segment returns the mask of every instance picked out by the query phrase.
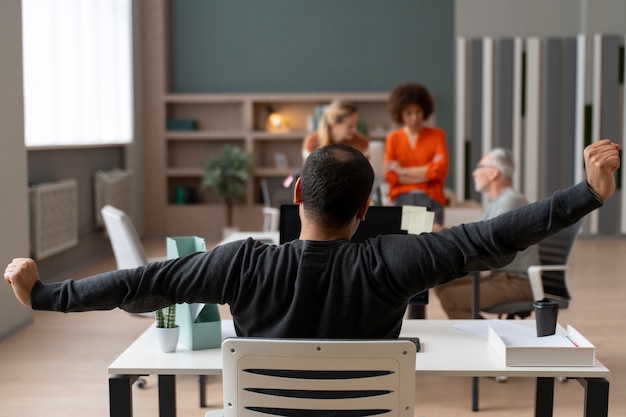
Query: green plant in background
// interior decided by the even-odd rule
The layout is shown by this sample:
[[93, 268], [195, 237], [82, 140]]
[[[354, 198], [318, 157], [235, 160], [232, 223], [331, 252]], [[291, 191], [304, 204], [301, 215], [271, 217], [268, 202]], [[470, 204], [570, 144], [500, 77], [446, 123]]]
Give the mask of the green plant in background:
[[157, 328], [173, 328], [177, 325], [175, 324], [176, 312], [176, 305], [172, 305], [163, 309], [159, 309], [155, 311], [156, 325]]
[[208, 159], [205, 164], [203, 183], [203, 187], [212, 187], [218, 196], [225, 202], [227, 211], [227, 227], [233, 227], [234, 223], [234, 204], [242, 199], [246, 194], [246, 187], [247, 181], [251, 174], [253, 159], [252, 155], [243, 151], [239, 147], [228, 145], [224, 147], [220, 156]]

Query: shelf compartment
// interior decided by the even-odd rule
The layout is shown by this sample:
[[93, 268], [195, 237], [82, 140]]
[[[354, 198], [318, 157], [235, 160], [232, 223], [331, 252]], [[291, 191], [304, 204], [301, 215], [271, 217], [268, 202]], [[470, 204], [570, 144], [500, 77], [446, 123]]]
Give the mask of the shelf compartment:
[[221, 204], [220, 200], [211, 189], [202, 189], [202, 178], [194, 176], [178, 176], [176, 177], [168, 177], [167, 182], [167, 203], [174, 205], [216, 204]]
[[233, 145], [240, 147], [241, 149], [245, 149], [245, 142], [243, 139], [239, 140], [221, 140], [217, 139], [206, 141], [193, 139], [191, 140], [168, 140], [167, 145], [167, 170], [183, 168], [187, 169], [191, 168], [202, 169], [208, 158], [220, 155], [224, 146]]
[[[188, 102], [168, 102], [166, 105], [167, 120], [195, 120], [196, 130], [201, 131], [244, 131], [244, 125], [243, 124], [244, 116], [243, 102], [199, 102], [192, 101]], [[169, 131], [169, 133], [174, 132], [185, 132], [183, 131]]]
[[254, 124], [253, 129], [260, 131], [266, 130], [266, 123], [270, 108], [276, 113], [282, 116], [287, 128], [294, 131], [305, 131], [307, 126], [307, 120], [308, 116], [313, 114], [315, 105], [322, 105], [327, 103], [323, 101], [318, 103], [302, 103], [289, 101], [285, 102], [277, 101], [264, 101], [262, 102], [254, 102], [252, 112]]
[[294, 168], [300, 168], [302, 165], [302, 147], [303, 139], [297, 136], [271, 140], [253, 140], [254, 161], [255, 171], [262, 169], [273, 169], [293, 171]]
[[265, 130], [268, 108], [272, 108], [275, 112], [280, 114], [285, 118], [288, 128], [294, 131], [307, 131], [307, 118], [313, 115], [316, 107], [330, 104], [334, 99], [351, 101], [358, 107], [359, 119], [367, 127], [367, 135], [372, 135], [379, 139], [384, 139], [390, 130], [394, 128], [388, 112], [388, 95], [383, 93], [356, 93], [354, 94], [305, 94], [292, 97], [276, 95], [265, 97], [251, 98], [253, 102], [253, 117], [255, 130]]

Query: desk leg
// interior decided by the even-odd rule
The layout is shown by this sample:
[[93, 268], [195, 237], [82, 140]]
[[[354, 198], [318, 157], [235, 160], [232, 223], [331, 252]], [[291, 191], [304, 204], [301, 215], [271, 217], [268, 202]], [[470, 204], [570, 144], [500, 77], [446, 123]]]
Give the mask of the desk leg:
[[132, 385], [138, 377], [133, 375], [120, 375], [114, 374], [109, 376], [109, 392], [110, 414], [111, 417], [132, 417], [133, 413], [132, 400]]
[[199, 388], [200, 408], [202, 408], [206, 407], [206, 376], [204, 375], [199, 375], [198, 378]]
[[537, 377], [536, 385], [535, 414], [536, 417], [553, 417], [554, 388], [554, 377]]
[[425, 305], [421, 304], [409, 304], [407, 307], [407, 318], [410, 319], [424, 319], [426, 318], [426, 314]]
[[609, 389], [609, 382], [604, 378], [578, 378], [579, 383], [584, 387], [585, 393], [584, 416], [587, 417], [607, 417], [608, 413]]
[[[472, 316], [474, 319], [478, 319], [480, 315], [480, 274], [481, 273], [477, 272], [472, 273], [473, 280], [472, 303]], [[479, 411], [479, 377], [472, 377], [472, 411]]]
[[159, 404], [159, 417], [176, 417], [176, 398], [175, 375], [159, 375], [158, 378]]
[[472, 377], [472, 411], [479, 411], [479, 378], [477, 377]]

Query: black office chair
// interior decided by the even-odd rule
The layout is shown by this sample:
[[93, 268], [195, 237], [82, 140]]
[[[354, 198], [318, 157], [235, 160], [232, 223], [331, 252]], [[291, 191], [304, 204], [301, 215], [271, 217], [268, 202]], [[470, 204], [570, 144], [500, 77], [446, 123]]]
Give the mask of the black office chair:
[[[582, 222], [581, 221], [538, 243], [541, 264], [529, 267], [528, 273], [533, 293], [533, 299], [538, 300], [548, 297], [557, 301], [560, 309], [567, 309], [572, 299], [567, 284], [567, 270], [572, 248], [578, 236]], [[529, 317], [533, 311], [533, 301], [528, 301], [505, 303], [483, 311], [487, 313], [496, 314], [501, 318], [505, 317], [511, 319], [516, 317], [523, 318]]]

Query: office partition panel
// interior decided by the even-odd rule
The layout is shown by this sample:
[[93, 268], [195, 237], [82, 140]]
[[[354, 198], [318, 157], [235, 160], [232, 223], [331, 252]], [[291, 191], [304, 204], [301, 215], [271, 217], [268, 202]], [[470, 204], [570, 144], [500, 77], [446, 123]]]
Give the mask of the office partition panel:
[[[457, 164], [463, 163], [464, 176], [457, 174], [457, 194], [480, 202], [484, 198], [474, 191], [471, 176], [472, 169], [484, 153], [496, 146], [508, 148], [513, 151], [516, 163], [514, 186], [525, 194], [530, 201], [535, 201], [585, 178], [582, 152], [585, 145], [603, 138], [608, 138], [623, 144], [626, 139], [626, 100], [623, 87], [624, 73], [624, 36], [598, 34], [590, 38], [583, 35], [568, 38], [546, 37], [489, 38], [457, 39], [457, 64], [456, 155]], [[590, 214], [583, 231], [589, 234], [613, 235], [626, 233], [626, 197], [621, 189], [625, 175], [623, 168], [617, 173], [618, 189], [615, 196], [599, 210]]]

